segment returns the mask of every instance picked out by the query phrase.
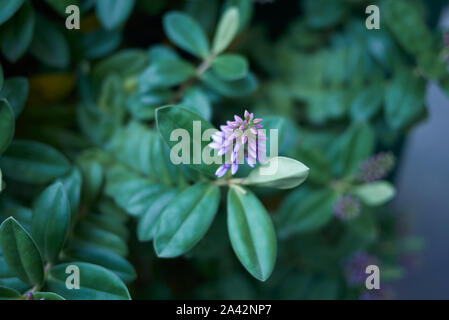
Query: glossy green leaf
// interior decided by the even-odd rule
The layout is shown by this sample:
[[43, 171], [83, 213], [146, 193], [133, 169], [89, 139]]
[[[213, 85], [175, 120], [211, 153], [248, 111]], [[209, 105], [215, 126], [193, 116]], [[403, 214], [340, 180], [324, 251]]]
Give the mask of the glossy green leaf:
[[13, 271], [9, 268], [6, 262], [1, 254], [1, 249], [0, 252], [0, 286], [11, 288], [17, 291], [22, 292], [30, 288], [31, 285], [27, 284], [18, 278], [17, 277]]
[[[57, 265], [51, 268], [48, 275], [48, 279], [45, 288], [47, 290], [55, 293], [67, 299], [80, 300], [129, 300], [130, 296], [126, 286], [119, 277], [112, 272], [102, 267], [92, 264], [80, 262], [73, 262], [69, 263]], [[69, 265], [73, 265], [79, 268], [80, 282], [80, 289], [74, 290], [67, 289], [66, 282], [67, 279], [70, 275], [70, 271], [67, 275], [66, 270]]]
[[219, 188], [213, 184], [207, 183], [198, 183], [179, 194], [166, 208], [162, 213], [155, 232], [154, 239], [154, 247], [157, 254], [160, 257], [168, 258], [180, 256], [195, 246], [208, 230], [214, 218], [218, 208], [220, 197]]
[[195, 69], [191, 64], [182, 60], [170, 60], [167, 59], [163, 60], [158, 60], [152, 64], [139, 75], [139, 87], [143, 90], [154, 88], [164, 88], [174, 86], [179, 84], [194, 76], [195, 74]]
[[160, 218], [163, 211], [170, 203], [174, 201], [176, 196], [180, 193], [178, 190], [168, 190], [157, 196], [152, 202], [148, 209], [139, 219], [137, 230], [137, 234], [139, 241], [148, 241], [152, 240], [156, 231], [158, 224]]
[[82, 194], [82, 199], [88, 203], [90, 203], [97, 199], [103, 185], [104, 179], [104, 172], [102, 167], [99, 162], [95, 161], [80, 161], [79, 165], [82, 175], [82, 186], [81, 190]]
[[42, 184], [47, 183], [67, 173], [70, 169], [70, 164], [64, 156], [56, 150], [51, 147], [41, 143], [37, 142], [22, 140], [15, 140], [8, 149], [2, 156], [0, 160], [0, 167], [4, 170], [3, 172], [6, 176], [18, 181], [33, 184]]
[[66, 239], [70, 223], [70, 204], [64, 187], [61, 182], [56, 182], [45, 189], [37, 199], [34, 205], [31, 227], [31, 233], [39, 249], [45, 262], [53, 262], [57, 259], [58, 255], [62, 248]]
[[213, 51], [215, 54], [219, 54], [227, 48], [235, 36], [238, 30], [239, 26], [239, 13], [237, 8], [233, 7], [227, 9], [219, 21], [213, 42]]
[[49, 66], [59, 68], [66, 68], [70, 61], [70, 52], [68, 43], [64, 35], [57, 26], [42, 17], [38, 17], [36, 21], [34, 36], [31, 44], [30, 51], [39, 61]]
[[14, 15], [16, 11], [20, 8], [24, 1], [25, 0], [2, 0], [0, 3], [0, 25], [2, 24]]
[[163, 23], [165, 32], [170, 40], [179, 47], [198, 57], [206, 58], [209, 53], [209, 46], [207, 38], [201, 26], [196, 23], [196, 21], [186, 14], [179, 12], [170, 12], [164, 16]]
[[248, 62], [243, 56], [235, 54], [224, 54], [215, 58], [212, 62], [211, 66], [213, 71], [221, 78], [228, 81], [237, 80], [245, 77], [248, 72]]
[[22, 57], [30, 45], [33, 35], [35, 24], [35, 17], [33, 8], [30, 1], [26, 1], [16, 15], [1, 28], [0, 33], [0, 49], [4, 56], [11, 62], [15, 62]]
[[248, 177], [244, 179], [243, 183], [247, 185], [254, 185], [266, 187], [272, 187], [280, 189], [287, 189], [296, 187], [302, 183], [308, 178], [309, 168], [297, 160], [285, 157], [272, 157], [265, 163], [252, 170]]
[[8, 300], [19, 299], [21, 296], [19, 292], [13, 289], [7, 287], [1, 286], [0, 287], [0, 300]]
[[395, 195], [395, 190], [394, 186], [390, 183], [386, 181], [377, 181], [374, 182], [355, 187], [352, 191], [355, 195], [361, 199], [366, 205], [373, 206], [378, 206], [384, 204], [392, 199]]
[[63, 186], [70, 204], [70, 210], [71, 216], [76, 215], [80, 202], [81, 191], [82, 183], [82, 178], [81, 171], [75, 167], [68, 175], [59, 179]]
[[74, 261], [81, 261], [101, 266], [113, 272], [118, 276], [126, 283], [132, 282], [136, 277], [136, 272], [134, 268], [126, 259], [119, 255], [111, 251], [102, 249], [97, 247], [88, 245], [80, 246], [78, 245], [64, 251], [64, 256], [69, 258]]
[[96, 13], [101, 23], [106, 29], [110, 30], [116, 28], [126, 21], [131, 14], [135, 4], [135, 0], [104, 0], [96, 2]]
[[[185, 129], [189, 134], [190, 144], [189, 166], [196, 170], [213, 177], [219, 165], [214, 163], [210, 164], [205, 164], [202, 160], [202, 153], [209, 151], [211, 155], [213, 153], [211, 148], [207, 146], [211, 141], [202, 141], [201, 137], [195, 136], [200, 135], [207, 129], [213, 129], [213, 126], [198, 115], [181, 107], [175, 106], [168, 106], [166, 107], [157, 108], [156, 114], [157, 126], [161, 135], [170, 148], [182, 142], [182, 137], [180, 141], [171, 141], [171, 135], [174, 129]], [[194, 137], [193, 126], [195, 120], [201, 124], [201, 132], [197, 132]], [[194, 163], [194, 159], [195, 161], [201, 163]]]
[[279, 235], [284, 238], [296, 233], [310, 232], [318, 229], [327, 224], [331, 219], [333, 215], [333, 207], [338, 196], [334, 191], [325, 189], [311, 192], [309, 189], [304, 188], [293, 192], [286, 197], [283, 202], [276, 217], [276, 221], [279, 228]]
[[13, 111], [10, 106], [10, 105], [6, 99], [0, 99], [0, 155], [7, 149], [10, 144], [14, 134], [15, 128], [15, 119]]
[[263, 282], [268, 279], [272, 272], [275, 264], [277, 252], [276, 235], [272, 222], [266, 210], [257, 198], [247, 189], [233, 187], [229, 190], [227, 203], [228, 209], [228, 216], [227, 220], [229, 236], [233, 250], [242, 264], [252, 276]]
[[42, 258], [36, 245], [30, 235], [25, 230], [14, 218], [10, 217], [3, 222], [0, 227], [0, 245], [3, 257], [9, 267], [19, 279], [29, 284], [37, 285], [42, 283], [44, 274]]
[[7, 99], [11, 107], [14, 112], [15, 117], [17, 118], [21, 112], [24, 106], [28, 96], [29, 89], [28, 80], [23, 77], [13, 77], [7, 79], [4, 83], [3, 87], [0, 91], [0, 99], [3, 98]]
[[102, 228], [97, 227], [96, 225], [90, 222], [86, 221], [82, 221], [82, 223], [78, 224], [75, 230], [74, 234], [73, 243], [78, 245], [87, 244], [91, 246], [110, 251], [119, 255], [124, 256], [128, 255], [128, 248], [126, 242], [126, 240], [121, 238], [115, 234]]

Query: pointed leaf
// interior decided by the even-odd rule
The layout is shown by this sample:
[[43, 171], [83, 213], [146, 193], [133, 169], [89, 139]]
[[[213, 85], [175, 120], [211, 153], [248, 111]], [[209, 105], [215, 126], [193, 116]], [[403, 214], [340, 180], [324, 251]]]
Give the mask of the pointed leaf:
[[157, 255], [164, 258], [175, 257], [183, 254], [195, 246], [198, 241], [204, 236], [211, 224], [217, 211], [220, 198], [219, 188], [213, 184], [207, 183], [199, 183], [187, 189], [174, 199], [164, 210], [159, 221], [154, 238], [154, 245]]
[[70, 204], [64, 187], [61, 182], [56, 182], [45, 189], [35, 202], [33, 209], [33, 213], [31, 227], [31, 233], [37, 244], [43, 257], [46, 262], [54, 262], [63, 246], [67, 235], [70, 222]]
[[259, 280], [264, 281], [268, 279], [274, 268], [277, 252], [276, 236], [272, 222], [266, 210], [260, 202], [249, 190], [233, 187], [229, 190], [228, 197], [228, 230], [231, 243], [234, 251], [241, 263], [248, 271], [252, 275]]
[[201, 26], [197, 24], [197, 22], [189, 16], [180, 12], [170, 12], [164, 16], [163, 22], [164, 30], [171, 41], [181, 48], [198, 57], [206, 58], [209, 52], [209, 46], [207, 38]]
[[44, 275], [43, 264], [38, 248], [31, 237], [19, 223], [14, 218], [10, 217], [0, 225], [0, 246], [4, 260], [5, 260], [9, 267], [18, 278], [27, 283], [33, 285], [38, 285], [42, 283]]

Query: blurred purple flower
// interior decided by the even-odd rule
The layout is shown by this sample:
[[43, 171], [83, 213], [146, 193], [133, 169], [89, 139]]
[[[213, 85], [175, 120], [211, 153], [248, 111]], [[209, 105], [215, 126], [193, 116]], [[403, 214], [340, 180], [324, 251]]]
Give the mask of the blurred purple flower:
[[368, 275], [365, 272], [367, 265], [378, 265], [379, 263], [378, 259], [374, 256], [366, 252], [359, 251], [353, 254], [353, 255], [346, 259], [342, 263], [347, 282], [351, 286], [357, 286], [364, 283]]
[[33, 300], [33, 293], [32, 292], [28, 292], [27, 295], [27, 299], [29, 300]]
[[227, 124], [220, 126], [221, 131], [216, 132], [212, 137], [213, 141], [208, 145], [212, 148], [218, 150], [218, 156], [225, 156], [225, 163], [219, 167], [215, 173], [217, 177], [223, 177], [230, 168], [233, 176], [236, 173], [240, 164], [245, 163], [239, 160], [239, 155], [242, 154], [246, 162], [249, 166], [254, 167], [257, 161], [262, 163], [265, 161], [264, 157], [266, 150], [266, 135], [262, 129], [264, 127], [260, 124], [263, 120], [258, 118], [254, 118], [254, 114], [245, 110], [243, 119], [236, 115], [234, 117], [234, 121], [227, 121]]
[[373, 156], [361, 164], [360, 167], [358, 178], [361, 181], [369, 183], [386, 177], [393, 168], [395, 164], [395, 159], [394, 155], [390, 152], [382, 152]]
[[334, 215], [340, 219], [343, 220], [349, 220], [359, 216], [361, 208], [360, 202], [355, 198], [349, 195], [345, 195], [345, 196], [340, 197], [337, 201], [334, 206]]

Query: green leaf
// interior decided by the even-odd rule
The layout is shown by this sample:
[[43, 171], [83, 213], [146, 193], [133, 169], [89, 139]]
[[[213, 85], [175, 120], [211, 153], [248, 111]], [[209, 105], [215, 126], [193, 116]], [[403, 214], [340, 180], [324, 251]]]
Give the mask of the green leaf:
[[14, 273], [8, 266], [2, 255], [0, 249], [0, 286], [11, 288], [15, 290], [20, 292], [24, 292], [25, 290], [29, 289], [30, 285], [25, 283], [19, 279], [17, 277]]
[[14, 112], [15, 117], [17, 118], [21, 112], [24, 106], [28, 96], [29, 87], [27, 78], [21, 77], [13, 77], [7, 79], [4, 83], [3, 87], [0, 91], [0, 99], [4, 98], [7, 99], [11, 107]]
[[157, 196], [143, 215], [139, 219], [137, 230], [137, 234], [139, 241], [148, 241], [152, 240], [156, 231], [159, 220], [163, 211], [170, 203], [174, 201], [179, 192], [178, 190], [168, 190]]
[[204, 92], [204, 91], [197, 87], [193, 87], [185, 92], [182, 102], [182, 106], [198, 114], [206, 120], [210, 121], [212, 114], [212, 109], [211, 104], [208, 97]]
[[201, 76], [201, 80], [203, 81], [205, 85], [218, 93], [226, 97], [238, 97], [245, 96], [253, 92], [257, 88], [258, 84], [257, 80], [253, 73], [249, 72], [247, 74], [244, 78], [236, 80], [230, 81], [225, 81], [218, 77], [212, 70], [208, 70]]
[[[170, 137], [174, 129], [185, 129], [189, 134], [190, 143], [189, 164], [192, 168], [210, 176], [214, 177], [219, 165], [214, 163], [210, 164], [205, 164], [202, 160], [202, 152], [208, 152], [212, 150], [208, 145], [211, 141], [202, 141], [201, 136], [199, 137], [194, 136], [193, 129], [193, 121], [199, 121], [201, 125], [201, 131], [200, 136], [206, 129], [213, 129], [213, 126], [198, 115], [181, 107], [175, 106], [167, 106], [156, 109], [156, 113], [157, 127], [162, 137], [171, 149], [174, 146], [182, 142], [175, 141], [171, 141]], [[194, 163], [194, 159], [199, 161], [201, 163]]]
[[31, 237], [19, 223], [14, 218], [10, 217], [0, 225], [0, 247], [2, 251], [2, 254], [9, 267], [20, 280], [32, 285], [38, 285], [42, 283], [44, 275], [43, 264], [38, 248]]
[[373, 152], [375, 141], [375, 135], [373, 130], [368, 123], [354, 123], [341, 135], [330, 152], [331, 153], [331, 157], [334, 161], [334, 170], [337, 175], [346, 176], [355, 173], [359, 168], [360, 162], [366, 160]]
[[115, 131], [119, 125], [118, 121], [110, 114], [101, 109], [100, 109], [93, 105], [88, 105], [80, 104], [77, 109], [77, 116], [80, 128], [83, 133], [93, 142], [98, 145], [102, 145], [106, 143], [113, 135]]
[[383, 204], [391, 200], [395, 195], [395, 190], [394, 186], [390, 183], [386, 181], [377, 181], [374, 182], [355, 187], [352, 191], [355, 195], [361, 199], [366, 205], [373, 206], [378, 206]]
[[254, 185], [266, 187], [272, 187], [280, 189], [288, 189], [296, 187], [306, 180], [309, 172], [309, 168], [297, 160], [285, 157], [272, 157], [265, 163], [252, 170], [248, 177], [244, 179], [243, 183], [247, 185]]
[[142, 93], [140, 92], [136, 92], [128, 96], [126, 103], [127, 108], [131, 114], [134, 119], [139, 120], [150, 120], [154, 119], [155, 113], [156, 108], [161, 106], [165, 104], [170, 101], [173, 95], [171, 91], [167, 90], [156, 90]]
[[138, 80], [141, 91], [146, 91], [147, 89], [158, 88], [164, 88], [174, 86], [179, 84], [194, 76], [195, 74], [195, 68], [189, 63], [182, 60], [165, 59], [163, 60], [158, 60], [153, 63], [140, 74]]
[[19, 299], [21, 296], [19, 292], [13, 289], [7, 287], [1, 286], [0, 287], [0, 300], [6, 300]]
[[90, 245], [76, 245], [67, 250], [64, 250], [64, 256], [69, 258], [74, 261], [81, 261], [98, 265], [103, 267], [113, 272], [118, 276], [126, 283], [132, 282], [136, 277], [136, 272], [134, 268], [126, 259], [114, 252]]
[[205, 183], [198, 183], [179, 194], [164, 210], [161, 215], [154, 237], [154, 247], [157, 254], [160, 257], [168, 258], [180, 256], [195, 246], [208, 230], [214, 218], [218, 208], [220, 197], [219, 189], [215, 184]]
[[135, 216], [139, 216], [145, 213], [155, 198], [164, 191], [164, 187], [138, 175], [131, 173], [124, 167], [115, 167], [107, 172], [105, 194], [114, 199], [117, 204], [129, 214]]
[[82, 189], [81, 187], [82, 195], [82, 199], [88, 203], [93, 202], [98, 196], [102, 187], [104, 179], [104, 174], [102, 166], [96, 161], [80, 161], [79, 165], [82, 175]]
[[221, 78], [228, 81], [237, 80], [245, 77], [248, 72], [248, 62], [245, 57], [235, 54], [224, 54], [215, 58], [212, 62], [211, 66], [213, 71]]
[[35, 292], [37, 293], [33, 293], [33, 300], [65, 300], [64, 298], [57, 294], [52, 292]]
[[108, 31], [103, 29], [99, 29], [85, 35], [82, 39], [82, 43], [84, 51], [84, 57], [91, 59], [95, 59], [103, 57], [117, 49], [120, 44], [122, 40], [122, 33], [120, 30], [116, 30]]
[[35, 24], [35, 17], [33, 8], [30, 1], [26, 1], [22, 7], [16, 15], [1, 28], [0, 35], [0, 47], [3, 54], [9, 62], [15, 62], [22, 57], [30, 45], [33, 35]]
[[276, 221], [280, 228], [279, 232], [280, 236], [284, 238], [296, 233], [302, 233], [316, 230], [322, 227], [330, 221], [333, 215], [333, 206], [339, 195], [334, 192], [335, 191], [325, 189], [318, 191], [312, 191], [306, 188], [302, 188], [289, 194], [284, 200], [276, 217]]
[[82, 183], [81, 171], [76, 167], [66, 176], [57, 180], [62, 183], [68, 198], [70, 205], [70, 212], [72, 217], [76, 215], [79, 206]]
[[86, 244], [110, 251], [122, 256], [126, 256], [128, 253], [128, 248], [126, 244], [126, 240], [122, 238], [111, 232], [99, 227], [93, 223], [86, 221], [82, 221], [82, 223], [78, 224], [75, 230], [75, 235], [74, 239], [72, 243], [77, 245]]
[[25, 0], [2, 0], [0, 3], [0, 25], [2, 24], [15, 14], [14, 13], [21, 7], [21, 6], [24, 1]]
[[24, 140], [15, 140], [10, 146], [0, 159], [0, 166], [6, 176], [21, 182], [33, 184], [45, 184], [65, 174], [69, 171], [71, 166], [69, 162], [63, 155], [53, 148], [42, 143]]
[[45, 262], [54, 262], [62, 248], [66, 239], [70, 222], [70, 204], [64, 187], [61, 182], [56, 182], [45, 189], [37, 199], [34, 205], [31, 227], [31, 233], [43, 257]]
[[[128, 300], [131, 298], [126, 286], [119, 277], [112, 272], [102, 267], [92, 264], [80, 262], [73, 262], [55, 266], [50, 269], [45, 289], [55, 293], [67, 299], [82, 300]], [[75, 265], [79, 268], [80, 282], [80, 289], [74, 290], [67, 289], [66, 280], [70, 275], [66, 273], [66, 268], [71, 265]]]
[[31, 44], [30, 51], [38, 60], [47, 65], [52, 67], [61, 68], [67, 67], [70, 61], [70, 52], [68, 43], [63, 33], [52, 23], [39, 15], [36, 21], [34, 37]]
[[144, 50], [136, 49], [126, 49], [118, 52], [108, 57], [97, 64], [95, 66], [92, 71], [93, 76], [96, 80], [100, 80], [109, 74], [114, 73], [118, 74], [123, 78], [134, 75], [144, 69], [148, 64], [148, 58], [146, 53]]
[[355, 121], [367, 121], [377, 114], [382, 106], [384, 93], [384, 87], [378, 84], [376, 84], [365, 88], [356, 95], [352, 103], [350, 111], [351, 118]]
[[198, 57], [206, 58], [209, 53], [209, 46], [207, 38], [201, 26], [196, 23], [196, 21], [186, 14], [179, 12], [170, 12], [164, 16], [163, 23], [165, 32], [170, 40], [179, 47]]
[[227, 222], [229, 235], [232, 247], [239, 260], [252, 276], [261, 281], [267, 280], [271, 274], [274, 268], [277, 253], [276, 234], [271, 220], [266, 210], [257, 198], [248, 190], [238, 187], [231, 187], [228, 194], [228, 217]]
[[101, 23], [107, 30], [111, 30], [119, 26], [126, 21], [131, 14], [135, 4], [135, 0], [102, 0], [96, 2], [96, 13]]
[[401, 130], [408, 126], [420, 116], [424, 109], [424, 102], [426, 86], [424, 79], [419, 78], [414, 75], [408, 70], [400, 70], [395, 75], [391, 84], [387, 87], [385, 95], [385, 116], [387, 124], [394, 130]]
[[10, 144], [14, 134], [15, 128], [15, 121], [14, 114], [7, 100], [5, 99], [0, 99], [0, 155], [7, 149]]
[[235, 36], [239, 28], [239, 13], [237, 8], [233, 7], [227, 9], [223, 15], [220, 20], [214, 37], [213, 44], [213, 52], [217, 55], [226, 49], [229, 45]]

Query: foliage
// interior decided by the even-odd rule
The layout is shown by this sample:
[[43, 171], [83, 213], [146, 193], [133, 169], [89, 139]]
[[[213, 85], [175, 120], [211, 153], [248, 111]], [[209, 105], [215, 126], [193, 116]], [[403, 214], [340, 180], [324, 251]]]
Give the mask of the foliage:
[[[323, 299], [355, 299], [363, 293], [362, 285], [349, 285], [342, 261], [358, 252], [369, 252], [380, 260], [383, 282], [393, 281], [401, 275], [400, 258], [419, 248], [415, 238], [401, 238], [396, 229], [397, 219], [386, 204], [395, 195], [389, 164], [371, 156], [390, 149], [399, 157], [401, 146], [409, 130], [426, 116], [425, 87], [428, 80], [437, 81], [446, 89], [449, 82], [441, 34], [426, 21], [427, 14], [441, 9], [419, 0], [381, 0], [375, 1], [321, 0], [263, 3], [248, 0], [148, 1], [100, 0], [59, 1], [3, 0], [0, 5], [0, 48], [3, 58], [0, 70], [0, 297], [10, 299], [248, 298]], [[171, 131], [183, 127], [193, 136], [192, 121], [200, 121], [203, 130], [216, 127], [247, 109], [263, 118], [264, 129], [279, 129], [279, 157], [268, 160], [280, 162], [276, 176], [260, 175], [263, 165], [253, 169], [245, 165], [233, 179], [229, 174], [222, 179], [214, 177], [218, 166], [205, 164], [175, 165], [170, 161]], [[65, 6], [70, 3], [81, 6], [81, 30], [64, 30]], [[365, 29], [365, 6], [375, 3], [381, 7], [381, 30]], [[67, 266], [77, 265], [82, 277], [80, 291], [66, 288]], [[289, 19], [274, 19], [270, 9]], [[376, 181], [363, 179], [368, 169]], [[207, 150], [208, 140], [198, 146]]]

